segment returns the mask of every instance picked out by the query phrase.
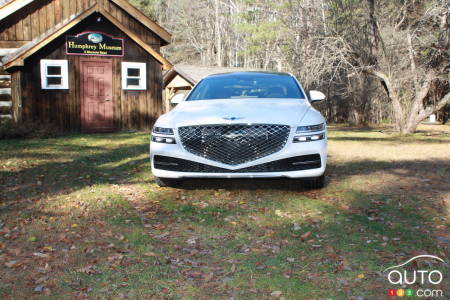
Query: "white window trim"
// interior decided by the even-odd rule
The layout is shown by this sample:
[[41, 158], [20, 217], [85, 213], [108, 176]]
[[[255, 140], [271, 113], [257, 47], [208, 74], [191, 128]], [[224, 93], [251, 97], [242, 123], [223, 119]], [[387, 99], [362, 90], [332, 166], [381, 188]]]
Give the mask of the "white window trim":
[[[146, 63], [130, 62], [122, 62], [122, 89], [125, 90], [146, 90], [147, 88]], [[137, 77], [128, 76], [128, 72], [126, 71], [130, 68], [136, 68], [140, 69], [140, 75], [141, 76]], [[138, 86], [127, 86], [127, 79], [130, 79], [128, 78], [139, 79], [140, 79], [140, 85]]]
[[[42, 89], [67, 89], [69, 88], [68, 79], [68, 61], [66, 60], [55, 60], [43, 59], [40, 61], [41, 73], [41, 85]], [[61, 76], [49, 75], [47, 73], [49, 65], [50, 66], [56, 66], [61, 67]], [[62, 79], [61, 84], [59, 85], [48, 85], [47, 82], [47, 78], [49, 77], [61, 77]]]

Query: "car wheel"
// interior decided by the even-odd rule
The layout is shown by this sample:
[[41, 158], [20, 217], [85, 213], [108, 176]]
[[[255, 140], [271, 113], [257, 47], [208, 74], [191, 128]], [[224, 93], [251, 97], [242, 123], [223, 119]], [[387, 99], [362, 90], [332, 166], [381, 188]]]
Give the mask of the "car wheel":
[[163, 187], [174, 187], [172, 188], [178, 187], [182, 185], [182, 181], [178, 179], [166, 178], [155, 177], [155, 182], [158, 186]]
[[306, 181], [306, 185], [307, 189], [322, 189], [325, 185], [325, 175], [321, 175], [323, 176], [316, 177], [309, 179]]

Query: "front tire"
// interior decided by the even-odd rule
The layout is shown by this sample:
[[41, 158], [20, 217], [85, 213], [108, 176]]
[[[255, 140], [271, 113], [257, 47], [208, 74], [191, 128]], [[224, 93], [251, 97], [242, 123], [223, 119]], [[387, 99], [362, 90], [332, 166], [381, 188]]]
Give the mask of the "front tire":
[[323, 189], [321, 188], [325, 187], [325, 176], [323, 173], [323, 175], [306, 180], [305, 185], [306, 183], [306, 188], [311, 190], [318, 189]]
[[182, 185], [182, 181], [178, 179], [166, 178], [155, 177], [155, 182], [158, 186], [163, 187], [170, 187], [174, 188], [179, 187]]

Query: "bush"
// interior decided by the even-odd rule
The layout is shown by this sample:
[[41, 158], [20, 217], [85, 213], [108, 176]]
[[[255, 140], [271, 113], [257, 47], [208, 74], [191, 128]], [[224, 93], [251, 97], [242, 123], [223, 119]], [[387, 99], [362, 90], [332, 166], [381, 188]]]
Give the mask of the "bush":
[[0, 123], [0, 139], [23, 138], [48, 138], [57, 136], [61, 134], [61, 131], [53, 124], [43, 124], [36, 122], [25, 122], [18, 124], [16, 124], [10, 120], [6, 120]]

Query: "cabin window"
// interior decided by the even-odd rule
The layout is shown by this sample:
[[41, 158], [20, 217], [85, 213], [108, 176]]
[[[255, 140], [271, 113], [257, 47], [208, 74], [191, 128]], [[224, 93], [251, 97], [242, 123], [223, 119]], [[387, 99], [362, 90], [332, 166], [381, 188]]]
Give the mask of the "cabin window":
[[125, 90], [146, 90], [147, 86], [146, 79], [146, 63], [128, 62], [122, 62], [122, 88]]
[[41, 60], [41, 83], [42, 89], [68, 89], [68, 60]]

